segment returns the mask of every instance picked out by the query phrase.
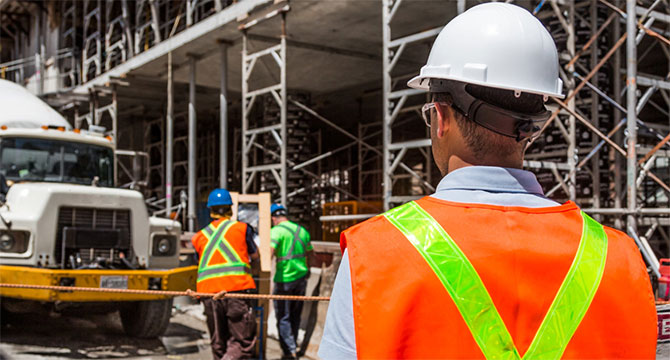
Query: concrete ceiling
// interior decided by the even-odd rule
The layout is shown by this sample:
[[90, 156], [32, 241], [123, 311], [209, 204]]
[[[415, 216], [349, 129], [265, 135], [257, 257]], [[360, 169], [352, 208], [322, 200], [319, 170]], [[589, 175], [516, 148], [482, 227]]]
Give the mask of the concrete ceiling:
[[[291, 1], [291, 9], [287, 16], [287, 38], [289, 42], [287, 53], [287, 80], [289, 89], [306, 91], [317, 94], [331, 92], [354, 87], [361, 84], [381, 83], [382, 67], [382, 1], [367, 0], [355, 1], [303, 1]], [[175, 81], [187, 83], [189, 74], [188, 54], [198, 55], [196, 79], [198, 85], [215, 88], [219, 88], [221, 60], [217, 40], [225, 40], [231, 42], [228, 52], [228, 89], [233, 92], [241, 92], [241, 69], [242, 33], [237, 29], [238, 23], [233, 22], [184, 45], [173, 52], [173, 63], [175, 67]], [[426, 0], [422, 1], [404, 1], [392, 23], [393, 39], [446, 24], [456, 13], [456, 1]], [[249, 31], [252, 39], [249, 43], [249, 51], [257, 51], [277, 44], [281, 31], [279, 16], [251, 27]], [[427, 56], [432, 39], [408, 47], [397, 67], [397, 74], [417, 73]], [[258, 62], [252, 74], [251, 87], [255, 89], [277, 83], [279, 74], [277, 65], [271, 57]], [[161, 79], [166, 79], [167, 55], [150, 62], [131, 72], [132, 75]]]

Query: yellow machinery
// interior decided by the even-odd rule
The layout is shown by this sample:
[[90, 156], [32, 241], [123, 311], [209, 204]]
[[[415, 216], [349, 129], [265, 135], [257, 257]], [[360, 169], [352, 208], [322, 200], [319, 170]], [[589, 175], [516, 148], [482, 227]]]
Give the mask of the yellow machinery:
[[[195, 288], [197, 270], [196, 266], [183, 267], [166, 270], [137, 270], [67, 269], [49, 269], [18, 266], [0, 266], [0, 283], [57, 286], [70, 286], [99, 288], [118, 288], [144, 290], [152, 289], [174, 291], [182, 291]], [[13, 288], [2, 288], [2, 295], [7, 297], [40, 301], [95, 302], [156, 300], [167, 299], [167, 296], [120, 293], [114, 293], [44, 290]]]

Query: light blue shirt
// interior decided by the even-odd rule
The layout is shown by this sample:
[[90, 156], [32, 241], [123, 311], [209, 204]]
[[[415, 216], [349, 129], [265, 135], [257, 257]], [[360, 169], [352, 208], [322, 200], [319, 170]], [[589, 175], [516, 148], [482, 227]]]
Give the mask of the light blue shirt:
[[[471, 166], [454, 170], [442, 179], [432, 197], [453, 202], [485, 204], [504, 206], [514, 206], [538, 208], [561, 205], [545, 197], [541, 187], [533, 173], [518, 169], [483, 166]], [[325, 360], [334, 359], [353, 359], [357, 357], [356, 352], [352, 294], [350, 270], [347, 250], [345, 250], [334, 284], [318, 355]]]

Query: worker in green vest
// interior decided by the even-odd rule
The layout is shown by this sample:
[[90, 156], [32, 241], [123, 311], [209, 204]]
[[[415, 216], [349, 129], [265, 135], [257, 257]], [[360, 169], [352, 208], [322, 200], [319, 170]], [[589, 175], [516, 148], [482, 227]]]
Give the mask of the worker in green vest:
[[[309, 273], [309, 260], [313, 250], [308, 231], [303, 227], [288, 220], [286, 207], [274, 203], [271, 207], [271, 213], [273, 226], [271, 230], [271, 240], [272, 254], [276, 259], [276, 270], [274, 278], [274, 294], [285, 295], [296, 295], [301, 296], [305, 295], [307, 280]], [[284, 354], [284, 358], [297, 359], [297, 338], [300, 321], [300, 317], [303, 305], [303, 301], [274, 301], [274, 305], [281, 348]]]

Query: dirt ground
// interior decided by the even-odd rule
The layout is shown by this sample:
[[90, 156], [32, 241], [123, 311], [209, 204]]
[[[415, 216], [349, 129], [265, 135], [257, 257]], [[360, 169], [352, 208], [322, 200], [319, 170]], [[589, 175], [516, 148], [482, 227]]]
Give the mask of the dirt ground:
[[[0, 360], [9, 359], [117, 359], [175, 359], [194, 360], [198, 359], [209, 360], [211, 355], [204, 316], [200, 305], [185, 304], [174, 306], [171, 321], [165, 336], [153, 340], [131, 338], [125, 335], [117, 313], [106, 314], [70, 315], [5, 314], [0, 320]], [[266, 359], [281, 359], [281, 353], [278, 342], [274, 339], [267, 338]], [[670, 352], [670, 342], [657, 347], [657, 360], [668, 360]]]
[[[208, 334], [201, 305], [190, 305], [174, 306], [170, 324], [165, 335], [157, 339], [140, 339], [129, 337], [124, 334], [118, 313], [102, 314], [33, 314], [5, 314], [0, 321], [0, 359], [108, 359], [112, 358], [131, 359], [211, 359]], [[267, 359], [281, 359], [281, 353], [277, 340], [267, 339]]]

